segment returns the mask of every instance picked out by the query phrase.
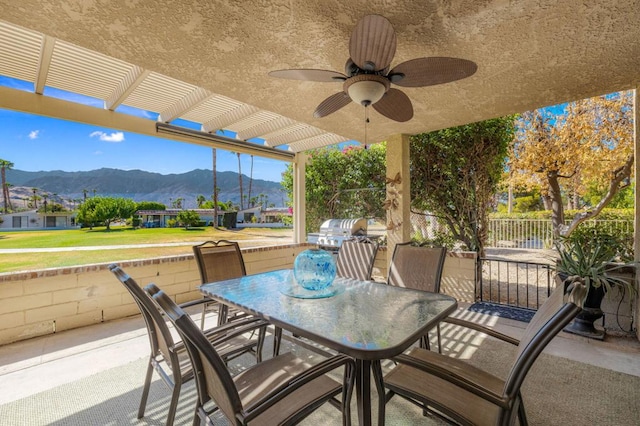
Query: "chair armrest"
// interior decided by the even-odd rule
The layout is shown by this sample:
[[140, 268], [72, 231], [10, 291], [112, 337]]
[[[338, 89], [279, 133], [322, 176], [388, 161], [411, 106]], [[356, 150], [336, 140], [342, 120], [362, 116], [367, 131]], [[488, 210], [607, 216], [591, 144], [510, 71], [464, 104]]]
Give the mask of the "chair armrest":
[[[355, 362], [348, 356], [340, 354], [327, 359], [316, 365], [293, 377], [287, 382], [268, 393], [264, 397], [244, 409], [244, 420], [248, 422], [258, 416], [278, 402], [300, 388], [304, 385], [343, 365], [347, 368], [355, 369]], [[349, 381], [353, 380], [353, 373], [349, 377]], [[353, 384], [349, 383], [350, 387]]]
[[239, 320], [232, 323], [227, 323], [222, 326], [214, 328], [207, 332], [205, 334], [208, 340], [214, 345], [218, 344], [246, 333], [254, 331], [261, 328], [265, 328], [270, 324], [266, 321], [255, 317], [251, 317], [244, 320]]
[[205, 296], [201, 299], [199, 299], [182, 303], [177, 306], [181, 307], [183, 309], [194, 306], [198, 306], [198, 305], [217, 302], [212, 299], [208, 297]]
[[478, 331], [503, 341], [517, 346], [520, 343], [519, 340], [505, 334], [496, 331], [485, 326], [468, 321], [459, 318], [451, 317], [446, 318], [441, 321], [452, 324], [465, 327], [473, 330]]
[[[457, 359], [435, 353], [425, 354], [429, 359], [428, 361], [408, 354], [401, 354], [391, 359], [400, 364], [404, 364], [445, 380], [482, 398], [504, 408], [508, 408], [508, 401], [501, 395], [502, 388], [500, 385], [504, 386], [504, 382], [498, 378], [461, 361]], [[479, 382], [484, 381], [490, 384], [493, 384], [492, 389]], [[431, 352], [421, 349], [415, 349], [424, 352]]]

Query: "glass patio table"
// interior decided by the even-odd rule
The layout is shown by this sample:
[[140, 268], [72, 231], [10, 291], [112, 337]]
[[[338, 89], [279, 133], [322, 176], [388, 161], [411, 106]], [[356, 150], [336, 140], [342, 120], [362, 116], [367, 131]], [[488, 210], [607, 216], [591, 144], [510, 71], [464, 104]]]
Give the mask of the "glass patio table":
[[[201, 285], [200, 291], [213, 299], [264, 319], [281, 328], [354, 358], [356, 365], [356, 390], [359, 425], [371, 425], [371, 368], [379, 365], [380, 360], [393, 357], [403, 352], [430, 329], [456, 309], [457, 301], [450, 296], [401, 288], [379, 283], [337, 277], [326, 293], [312, 294], [304, 291], [295, 281], [292, 270], [277, 270]], [[376, 380], [376, 385], [379, 395], [383, 390], [380, 382]]]

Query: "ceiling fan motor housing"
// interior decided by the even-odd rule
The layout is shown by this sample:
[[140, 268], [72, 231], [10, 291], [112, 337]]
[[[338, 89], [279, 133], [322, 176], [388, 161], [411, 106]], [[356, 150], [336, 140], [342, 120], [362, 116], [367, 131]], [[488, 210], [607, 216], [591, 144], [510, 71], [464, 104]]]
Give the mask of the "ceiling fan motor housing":
[[390, 85], [390, 81], [385, 77], [374, 74], [359, 74], [349, 78], [344, 82], [343, 87], [344, 92], [349, 94], [350, 98], [355, 102], [364, 106], [368, 106], [373, 104], [380, 100], [389, 89]]

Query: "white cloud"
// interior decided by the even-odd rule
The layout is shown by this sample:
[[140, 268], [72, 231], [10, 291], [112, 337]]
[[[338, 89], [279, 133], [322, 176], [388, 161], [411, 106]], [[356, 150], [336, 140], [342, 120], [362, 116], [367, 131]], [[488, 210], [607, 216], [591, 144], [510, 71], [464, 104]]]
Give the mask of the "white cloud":
[[29, 133], [28, 137], [33, 140], [38, 138], [40, 130], [34, 130]]
[[103, 153], [104, 152], [97, 150], [99, 151], [96, 151], [92, 154], [97, 155], [102, 155]]
[[108, 134], [104, 132], [100, 131], [94, 131], [88, 136], [93, 137], [99, 137], [100, 141], [111, 142], [116, 142], [116, 143], [124, 141], [125, 137], [123, 132], [115, 132]]

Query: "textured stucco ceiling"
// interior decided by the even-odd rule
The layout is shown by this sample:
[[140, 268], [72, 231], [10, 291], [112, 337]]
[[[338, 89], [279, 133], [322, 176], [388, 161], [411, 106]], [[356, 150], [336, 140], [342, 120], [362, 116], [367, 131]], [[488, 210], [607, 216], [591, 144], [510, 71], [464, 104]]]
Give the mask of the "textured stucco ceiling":
[[411, 122], [395, 123], [371, 110], [367, 141], [375, 142], [397, 133], [417, 133], [490, 118], [633, 87], [640, 82], [640, 5], [638, 1], [595, 0], [589, 1], [494, 0], [412, 1], [408, 0], [296, 1], [267, 0], [229, 1], [71, 0], [0, 0], [1, 19], [189, 83], [242, 102], [360, 141], [364, 139], [364, 108], [353, 103], [325, 118], [313, 119], [313, 110], [323, 99], [343, 89], [340, 83], [314, 83], [271, 78], [266, 74], [272, 70], [286, 68], [316, 68], [343, 71], [348, 55], [348, 42], [354, 25], [364, 14], [377, 13], [386, 16], [395, 28], [398, 40], [397, 51], [392, 66], [408, 59], [427, 56], [449, 56], [470, 59], [478, 64], [478, 72], [470, 78], [447, 84], [422, 88], [401, 88], [413, 102], [415, 114]]

